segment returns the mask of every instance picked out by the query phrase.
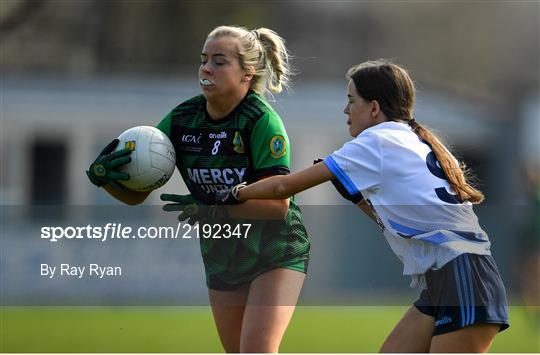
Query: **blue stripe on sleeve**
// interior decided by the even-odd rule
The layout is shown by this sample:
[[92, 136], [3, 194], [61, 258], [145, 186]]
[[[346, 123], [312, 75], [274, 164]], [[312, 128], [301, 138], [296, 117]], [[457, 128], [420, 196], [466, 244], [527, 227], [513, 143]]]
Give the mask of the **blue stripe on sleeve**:
[[359, 193], [359, 191], [354, 184], [350, 179], [343, 171], [331, 156], [329, 156], [323, 161], [328, 168], [337, 179], [342, 183], [349, 193], [353, 195]]

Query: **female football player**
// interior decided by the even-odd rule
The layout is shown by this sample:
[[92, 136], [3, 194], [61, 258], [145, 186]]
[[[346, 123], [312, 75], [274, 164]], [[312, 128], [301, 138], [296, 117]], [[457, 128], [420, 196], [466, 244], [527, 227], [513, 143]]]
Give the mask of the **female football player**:
[[496, 334], [508, 326], [506, 293], [495, 263], [490, 254], [490, 241], [479, 225], [471, 205], [482, 202], [484, 196], [467, 182], [463, 169], [455, 158], [433, 134], [412, 118], [415, 92], [412, 80], [403, 68], [385, 60], [364, 62], [348, 70], [347, 104], [344, 110], [353, 140], [314, 166], [290, 175], [270, 178], [245, 187], [241, 184], [222, 196], [221, 202], [238, 202], [254, 199], [283, 199], [331, 179], [343, 196], [354, 202], [379, 225], [392, 249], [404, 265], [404, 274], [413, 276], [413, 284], [422, 286], [420, 297], [406, 313], [382, 345], [381, 352], [484, 352], [488, 350]]
[[[241, 220], [252, 224], [247, 238], [209, 239], [201, 238], [200, 242], [211, 306], [221, 342], [227, 352], [277, 352], [282, 338], [292, 316], [306, 274], [310, 245], [298, 206], [289, 198], [253, 200], [241, 205], [227, 206], [217, 210], [212, 206], [216, 192], [230, 188], [242, 182], [251, 183], [271, 176], [289, 174], [290, 149], [288, 137], [280, 117], [264, 99], [266, 93], [279, 93], [288, 84], [291, 73], [288, 53], [283, 40], [274, 31], [264, 28], [251, 31], [237, 27], [222, 26], [214, 29], [208, 36], [202, 50], [198, 79], [203, 94], [185, 101], [176, 107], [157, 125], [172, 141], [176, 151], [177, 166], [191, 194], [186, 196], [163, 194], [160, 199], [169, 202], [163, 209], [181, 212], [179, 220], [202, 224], [219, 215]], [[141, 203], [149, 195], [119, 187], [116, 180], [129, 178], [116, 171], [116, 167], [129, 161], [129, 151], [123, 150], [113, 153], [115, 143], [105, 149], [88, 171], [90, 179], [121, 201], [131, 205]]]

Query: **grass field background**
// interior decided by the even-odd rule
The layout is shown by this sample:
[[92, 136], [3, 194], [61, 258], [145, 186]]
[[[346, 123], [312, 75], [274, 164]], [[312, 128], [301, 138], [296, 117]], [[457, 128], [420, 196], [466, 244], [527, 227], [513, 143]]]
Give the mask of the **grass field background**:
[[[208, 352], [223, 352], [217, 335], [209, 308], [175, 307], [133, 308], [129, 307], [109, 308], [29, 308], [7, 307], [0, 310], [0, 348], [2, 352]], [[358, 352], [376, 352], [389, 332], [405, 311], [407, 307], [298, 307], [281, 346], [280, 352]], [[540, 331], [538, 319], [520, 307], [511, 307], [511, 327], [497, 336], [490, 352], [523, 353], [540, 353]]]

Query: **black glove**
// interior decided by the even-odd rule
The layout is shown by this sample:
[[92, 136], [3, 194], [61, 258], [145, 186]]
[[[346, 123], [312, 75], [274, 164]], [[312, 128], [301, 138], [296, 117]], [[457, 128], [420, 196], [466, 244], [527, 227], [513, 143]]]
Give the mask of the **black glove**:
[[95, 185], [99, 187], [109, 184], [115, 188], [121, 190], [125, 189], [116, 180], [127, 180], [130, 178], [129, 174], [116, 171], [118, 167], [126, 164], [131, 161], [130, 152], [131, 154], [131, 149], [126, 148], [115, 152], [114, 151], [119, 142], [119, 139], [115, 139], [107, 145], [90, 166], [86, 173], [90, 181]]
[[[363, 195], [359, 192], [356, 194], [350, 194], [341, 182], [336, 178], [335, 178], [330, 181], [341, 196], [355, 204], [357, 204], [363, 200]], [[323, 159], [319, 158], [314, 160], [313, 164], [315, 164], [319, 163], [323, 161]]]
[[228, 212], [224, 206], [215, 204], [213, 205], [206, 205], [199, 202], [191, 195], [162, 194], [160, 197], [161, 201], [172, 202], [163, 206], [163, 210], [169, 212], [182, 212], [178, 217], [178, 221], [186, 221], [192, 225], [196, 224], [197, 222], [202, 223], [212, 220], [228, 217]]

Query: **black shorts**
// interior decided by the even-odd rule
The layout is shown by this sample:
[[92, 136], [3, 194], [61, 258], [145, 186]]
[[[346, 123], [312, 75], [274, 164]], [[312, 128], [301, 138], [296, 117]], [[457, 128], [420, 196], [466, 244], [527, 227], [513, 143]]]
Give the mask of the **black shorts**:
[[494, 259], [489, 255], [462, 254], [449, 262], [438, 270], [430, 270], [425, 274], [427, 289], [423, 290], [419, 298], [414, 304], [419, 311], [435, 318], [434, 336], [460, 329], [473, 324], [486, 323], [501, 324], [501, 331], [509, 327], [507, 298], [505, 289]]

